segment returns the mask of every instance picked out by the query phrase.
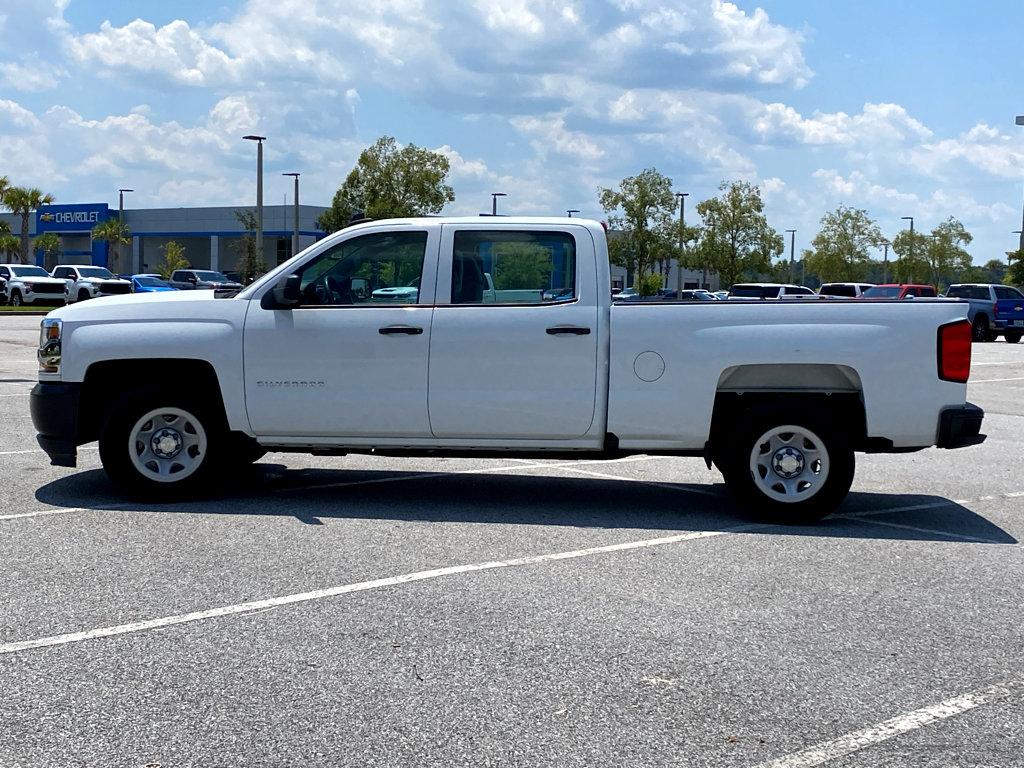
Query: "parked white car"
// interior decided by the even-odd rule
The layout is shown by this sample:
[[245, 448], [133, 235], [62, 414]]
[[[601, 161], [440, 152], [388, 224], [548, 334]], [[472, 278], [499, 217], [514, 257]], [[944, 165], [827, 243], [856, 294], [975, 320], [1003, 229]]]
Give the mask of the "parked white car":
[[31, 265], [11, 264], [0, 264], [0, 279], [5, 280], [7, 284], [6, 288], [7, 300], [12, 306], [31, 305], [31, 304], [58, 305], [63, 304], [65, 300], [64, 283], [53, 279], [43, 268]]
[[[158, 302], [136, 294], [55, 310], [42, 322], [39, 381], [30, 400], [39, 443], [56, 465], [75, 466], [78, 445], [98, 439], [102, 466], [119, 489], [166, 500], [167, 494], [199, 492], [226, 466], [253, 461], [269, 449], [344, 454], [608, 458], [640, 453], [701, 457], [718, 467], [735, 499], [748, 511], [778, 520], [809, 521], [835, 510], [854, 480], [854, 451], [907, 452], [935, 445], [950, 448], [981, 442], [982, 409], [965, 402], [972, 344], [965, 302], [611, 302], [607, 244], [601, 223], [577, 218], [408, 218], [364, 223], [334, 233], [265, 275], [234, 297], [216, 298], [213, 290], [170, 292]], [[420, 278], [416, 304], [373, 302], [372, 292], [388, 283], [406, 286]], [[357, 275], [370, 290], [344, 297], [326, 287]], [[503, 276], [497, 302], [486, 301], [485, 270]], [[567, 290], [548, 302], [542, 292], [551, 284]]]
[[101, 296], [111, 296], [131, 293], [132, 287], [131, 281], [118, 278], [105, 267], [89, 265], [60, 265], [53, 269], [53, 277], [62, 280], [64, 284], [67, 304], [78, 302]]
[[763, 283], [744, 283], [731, 286], [727, 299], [732, 300], [782, 300], [819, 299], [818, 295], [809, 288], [793, 284]]

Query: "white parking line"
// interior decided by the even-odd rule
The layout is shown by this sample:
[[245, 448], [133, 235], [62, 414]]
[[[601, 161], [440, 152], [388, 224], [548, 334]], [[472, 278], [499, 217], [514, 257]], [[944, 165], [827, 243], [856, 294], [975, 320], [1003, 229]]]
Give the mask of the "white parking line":
[[769, 767], [815, 767], [900, 735], [949, 718], [1018, 693], [1024, 689], [1024, 681], [1017, 680], [997, 684], [954, 697], [924, 708], [901, 715], [870, 727], [852, 732], [833, 740], [822, 742], [800, 751], [782, 757], [765, 765]]
[[106, 509], [101, 507], [87, 508], [78, 507], [76, 508], [55, 508], [29, 512], [13, 514], [0, 515], [0, 520], [7, 520], [34, 517], [77, 512], [84, 512], [88, 510], [95, 510]]
[[996, 382], [1019, 381], [1024, 380], [1024, 377], [1013, 377], [1009, 378], [1002, 378], [994, 379], [978, 380], [970, 379], [968, 383], [969, 384], [989, 383]]
[[70, 644], [94, 639], [152, 630], [210, 619], [324, 599], [346, 594], [366, 591], [460, 574], [498, 569], [519, 567], [604, 554], [642, 549], [734, 533], [758, 531], [771, 525], [754, 525], [712, 531], [698, 531], [658, 538], [525, 557], [501, 561], [491, 561], [439, 568], [294, 594], [114, 626], [105, 627], [74, 633], [0, 644], [0, 655], [32, 649]]

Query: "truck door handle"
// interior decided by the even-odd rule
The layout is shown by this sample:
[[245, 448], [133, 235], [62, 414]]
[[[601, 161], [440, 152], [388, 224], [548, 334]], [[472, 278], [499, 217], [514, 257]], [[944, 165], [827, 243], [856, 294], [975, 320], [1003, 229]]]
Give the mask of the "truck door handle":
[[546, 333], [550, 335], [575, 335], [579, 336], [584, 335], [589, 335], [591, 332], [591, 328], [586, 327], [561, 326], [563, 327], [552, 327], [546, 329]]
[[380, 328], [379, 333], [383, 335], [419, 335], [423, 333], [423, 329], [420, 327], [406, 326], [399, 326], [389, 326]]

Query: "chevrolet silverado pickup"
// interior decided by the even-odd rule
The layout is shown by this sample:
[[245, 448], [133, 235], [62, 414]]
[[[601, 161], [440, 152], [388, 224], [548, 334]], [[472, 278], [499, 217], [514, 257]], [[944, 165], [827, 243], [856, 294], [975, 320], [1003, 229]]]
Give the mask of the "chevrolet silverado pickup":
[[[210, 289], [104, 298], [51, 312], [41, 324], [39, 381], [30, 400], [39, 442], [55, 465], [75, 466], [77, 446], [98, 439], [101, 461], [113, 484], [132, 495], [196, 494], [223, 468], [255, 461], [266, 451], [347, 454], [609, 458], [638, 453], [700, 457], [720, 470], [732, 495], [746, 510], [781, 521], [812, 521], [837, 509], [852, 484], [856, 452], [907, 452], [935, 445], [950, 448], [981, 442], [982, 409], [965, 402], [972, 348], [965, 302], [940, 300], [914, 302], [612, 301], [606, 235], [600, 222], [577, 219], [502, 217], [386, 220], [353, 225], [311, 246], [232, 297], [218, 299]], [[418, 292], [379, 298], [378, 290], [415, 284]]]

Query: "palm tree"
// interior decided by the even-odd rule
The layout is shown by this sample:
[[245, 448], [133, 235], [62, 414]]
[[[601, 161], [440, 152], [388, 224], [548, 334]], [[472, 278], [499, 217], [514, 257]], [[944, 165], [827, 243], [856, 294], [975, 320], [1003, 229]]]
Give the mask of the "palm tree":
[[61, 241], [59, 235], [53, 232], [46, 232], [36, 237], [33, 244], [34, 250], [42, 250], [44, 257], [44, 267], [47, 269], [52, 269], [58, 260], [61, 249]]
[[112, 271], [117, 272], [119, 264], [120, 246], [131, 242], [130, 229], [117, 218], [112, 218], [97, 224], [92, 231], [93, 240], [106, 241], [108, 245], [113, 246], [113, 260], [111, 265]]
[[17, 254], [20, 248], [20, 242], [18, 238], [12, 234], [0, 232], [0, 253], [3, 257], [4, 261], [10, 260], [14, 254]]
[[37, 188], [8, 187], [3, 194], [3, 204], [13, 213], [21, 216], [20, 254], [19, 258], [22, 264], [27, 264], [29, 260], [29, 217], [31, 213], [42, 205], [51, 204], [55, 198], [49, 193], [43, 193]]

